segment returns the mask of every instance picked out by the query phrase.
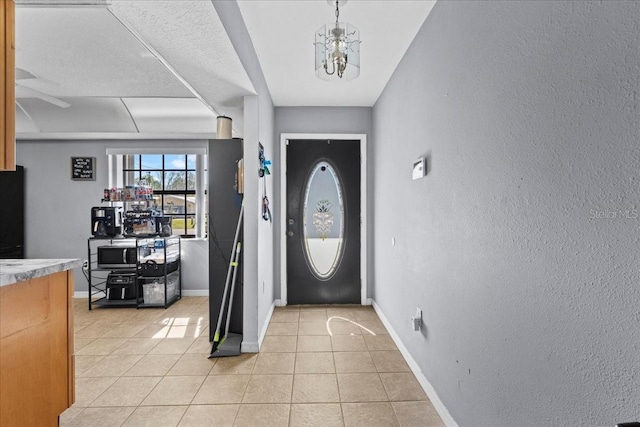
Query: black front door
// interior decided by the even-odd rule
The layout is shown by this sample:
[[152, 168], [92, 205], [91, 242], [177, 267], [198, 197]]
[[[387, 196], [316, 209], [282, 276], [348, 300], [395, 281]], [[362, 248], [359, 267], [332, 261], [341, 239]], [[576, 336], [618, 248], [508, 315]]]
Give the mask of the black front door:
[[287, 250], [287, 304], [359, 304], [361, 299], [360, 254], [360, 140], [289, 140], [287, 147], [287, 207], [286, 228]]

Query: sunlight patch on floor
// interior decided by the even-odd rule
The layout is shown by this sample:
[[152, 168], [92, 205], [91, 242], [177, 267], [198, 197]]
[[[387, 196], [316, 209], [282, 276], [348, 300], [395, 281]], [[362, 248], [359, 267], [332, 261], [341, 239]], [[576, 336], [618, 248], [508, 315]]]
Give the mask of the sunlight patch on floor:
[[[326, 322], [326, 327], [328, 332], [330, 336], [334, 336], [331, 330], [330, 325], [331, 320], [336, 319], [338, 319], [349, 322], [370, 333], [371, 335], [376, 336], [376, 334], [367, 328], [360, 324], [356, 322], [346, 318], [338, 316], [330, 316]], [[350, 335], [356, 335], [352, 333], [351, 333]]]
[[[162, 322], [163, 326], [152, 338], [156, 339], [173, 338], [182, 338], [186, 337], [189, 324], [191, 319], [189, 316], [185, 318], [165, 318]], [[194, 334], [194, 338], [198, 338], [202, 330], [202, 324], [203, 318], [199, 317], [196, 324]]]

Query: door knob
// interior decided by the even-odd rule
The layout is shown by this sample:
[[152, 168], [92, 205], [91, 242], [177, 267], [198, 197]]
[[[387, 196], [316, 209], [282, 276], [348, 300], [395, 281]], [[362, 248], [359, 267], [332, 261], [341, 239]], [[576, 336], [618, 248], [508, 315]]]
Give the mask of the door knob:
[[292, 231], [288, 231], [287, 234], [290, 238], [291, 237], [294, 235], [294, 232]]

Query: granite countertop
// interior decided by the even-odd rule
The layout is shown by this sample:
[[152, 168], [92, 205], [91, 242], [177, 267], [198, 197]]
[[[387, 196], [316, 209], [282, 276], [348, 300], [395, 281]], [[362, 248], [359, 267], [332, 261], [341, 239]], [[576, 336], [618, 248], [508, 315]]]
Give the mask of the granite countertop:
[[0, 260], [0, 286], [3, 286], [36, 278], [59, 272], [68, 270], [73, 268], [82, 267], [83, 263], [81, 259], [9, 259], [7, 260]]

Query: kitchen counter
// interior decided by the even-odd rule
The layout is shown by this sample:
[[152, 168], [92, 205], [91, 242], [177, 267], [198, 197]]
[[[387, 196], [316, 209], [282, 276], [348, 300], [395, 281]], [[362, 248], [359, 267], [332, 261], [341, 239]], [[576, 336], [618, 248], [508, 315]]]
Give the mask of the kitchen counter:
[[74, 290], [72, 268], [83, 266], [81, 259], [27, 259], [23, 260], [0, 260], [0, 397], [0, 426], [59, 426], [59, 415], [72, 405], [75, 399], [75, 379], [73, 294]]
[[0, 260], [0, 287], [11, 284], [45, 276], [74, 268], [82, 267], [82, 259], [11, 259], [9, 260]]

